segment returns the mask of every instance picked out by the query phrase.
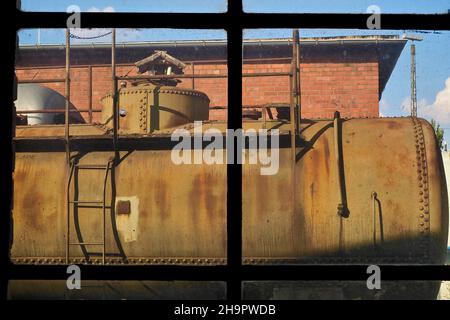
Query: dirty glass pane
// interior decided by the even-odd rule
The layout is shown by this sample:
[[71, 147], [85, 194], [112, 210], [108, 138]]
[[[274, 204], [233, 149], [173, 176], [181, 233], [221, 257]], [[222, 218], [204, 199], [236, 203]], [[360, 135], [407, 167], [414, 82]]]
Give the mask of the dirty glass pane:
[[[450, 140], [450, 63], [448, 59], [450, 32], [406, 32], [386, 30], [369, 31], [357, 30], [299, 30], [298, 50], [293, 49], [293, 31], [286, 29], [255, 29], [244, 32], [243, 91], [243, 124], [246, 147], [243, 159], [243, 253], [245, 264], [390, 264], [444, 264], [448, 259], [448, 227], [449, 215], [445, 182], [450, 172], [450, 156], [446, 141]], [[411, 51], [415, 53], [412, 68]]]
[[91, 280], [82, 280], [82, 290], [68, 290], [65, 280], [13, 280], [9, 282], [8, 291], [8, 300], [224, 300], [226, 297], [226, 282], [167, 281], [121, 281], [113, 280], [109, 281]]
[[[369, 289], [366, 281], [257, 281], [249, 281], [243, 282], [243, 299], [246, 300], [450, 300], [450, 281], [385, 281], [381, 280], [379, 284], [379, 288]], [[369, 282], [371, 287], [377, 285], [375, 281]]]
[[[14, 188], [13, 199], [14, 204], [11, 258], [14, 264], [56, 264], [216, 266], [226, 264], [227, 242], [227, 174], [223, 141], [227, 124], [227, 32], [220, 30], [117, 29], [115, 59], [116, 89], [112, 78], [111, 29], [70, 29], [70, 70], [69, 125], [65, 126], [66, 90], [66, 60], [65, 29], [42, 30], [20, 30], [16, 60], [17, 89], [16, 110]], [[114, 109], [117, 115], [116, 126], [114, 120]], [[69, 154], [66, 148], [68, 134]], [[212, 148], [204, 147], [215, 142]]]
[[75, 11], [80, 12], [159, 12], [194, 13], [215, 13], [226, 12], [227, 8], [227, 0], [196, 0], [192, 1], [176, 0], [170, 0], [168, 1], [160, 0], [80, 0], [76, 1], [68, 0], [21, 0], [22, 5], [21, 8], [23, 11], [46, 12], [71, 12]]
[[303, 0], [282, 0], [278, 1], [266, 0], [243, 0], [244, 8], [244, 12], [265, 13], [370, 13], [374, 12], [378, 13], [421, 14], [447, 13], [450, 8], [450, 2], [447, 0], [436, 0], [432, 1], [422, 0], [398, 0], [394, 1], [388, 0], [380, 0], [376, 1], [368, 0], [345, 0], [333, 1], [319, 0], [315, 1]]

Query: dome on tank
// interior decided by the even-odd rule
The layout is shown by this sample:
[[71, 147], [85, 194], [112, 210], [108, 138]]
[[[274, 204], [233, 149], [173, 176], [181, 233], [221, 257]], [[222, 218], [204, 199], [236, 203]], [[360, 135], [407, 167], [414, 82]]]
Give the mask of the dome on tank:
[[[18, 84], [17, 100], [15, 101], [16, 111], [43, 110], [65, 109], [66, 98], [58, 92], [47, 87], [38, 84], [28, 83], [26, 84]], [[29, 125], [56, 124], [64, 124], [65, 117], [64, 113], [52, 113], [44, 112], [42, 113], [34, 112], [32, 113], [26, 113], [20, 114], [27, 117], [26, 123]], [[86, 123], [79, 112], [72, 112], [70, 116], [70, 123]], [[71, 103], [70, 108], [72, 110], [77, 110]]]

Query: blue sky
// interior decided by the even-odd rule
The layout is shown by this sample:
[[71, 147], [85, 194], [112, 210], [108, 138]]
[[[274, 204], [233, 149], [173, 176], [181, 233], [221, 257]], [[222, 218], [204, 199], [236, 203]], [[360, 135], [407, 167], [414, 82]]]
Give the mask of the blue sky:
[[[419, 108], [419, 116], [436, 119], [446, 130], [445, 139], [450, 142], [450, 32], [426, 33], [407, 30], [407, 32], [420, 35], [425, 39], [417, 44], [417, 85]], [[365, 12], [368, 5], [377, 4], [382, 12], [427, 13], [447, 12], [450, 7], [450, 0], [433, 0], [423, 1], [417, 0], [375, 1], [353, 0], [328, 1], [317, 0], [313, 1], [299, 0], [295, 1], [281, 0], [276, 1], [262, 0], [245, 0], [246, 11], [274, 12]], [[194, 1], [178, 0], [164, 1], [156, 0], [61, 0], [57, 1], [45, 0], [22, 0], [23, 10], [48, 11], [65, 11], [70, 4], [78, 4], [82, 11], [137, 11], [220, 12], [226, 10], [226, 2], [222, 0], [198, 0]], [[406, 116], [409, 112], [405, 106], [409, 105], [408, 98], [410, 94], [410, 53], [408, 44], [403, 51], [384, 91], [380, 104], [380, 112], [385, 116]], [[125, 30], [118, 30], [118, 42], [173, 40], [226, 39], [226, 33], [222, 30], [195, 30], [155, 29]], [[335, 30], [301, 29], [301, 37], [352, 35], [394, 34], [401, 35], [404, 30]], [[278, 38], [291, 37], [291, 29], [254, 29], [245, 32], [244, 38]], [[64, 43], [64, 30], [49, 29], [40, 31], [40, 44]], [[34, 30], [22, 30], [20, 34], [20, 44], [36, 44], [38, 31]], [[99, 42], [110, 42], [109, 36], [94, 41]], [[101, 30], [94, 30], [94, 34], [102, 34]]]
[[343, 13], [363, 13], [367, 12], [367, 8], [372, 5], [376, 5], [380, 8], [382, 13], [447, 13], [450, 8], [450, 0], [312, 0], [244, 0], [244, 10], [247, 12], [258, 12], [262, 13], [267, 12], [292, 13]]
[[78, 5], [83, 12], [93, 8], [103, 9], [104, 8], [113, 7], [115, 12], [225, 12], [227, 8], [227, 0], [22, 0], [22, 10], [27, 11], [65, 11], [71, 5]]
[[[332, 0], [244, 0], [244, 10], [248, 12], [309, 12], [313, 13], [322, 12], [334, 13], [338, 12], [361, 13], [366, 12], [367, 7], [371, 5], [376, 5], [380, 7], [381, 12], [392, 13], [446, 13], [450, 7], [450, 0]], [[68, 6], [74, 4], [79, 6], [83, 12], [93, 7], [102, 8], [113, 6], [116, 11], [124, 12], [128, 11], [141, 12], [149, 11], [162, 12], [226, 12], [227, 0], [76, 0], [22, 0], [22, 6], [23, 10], [35, 11], [65, 11]]]

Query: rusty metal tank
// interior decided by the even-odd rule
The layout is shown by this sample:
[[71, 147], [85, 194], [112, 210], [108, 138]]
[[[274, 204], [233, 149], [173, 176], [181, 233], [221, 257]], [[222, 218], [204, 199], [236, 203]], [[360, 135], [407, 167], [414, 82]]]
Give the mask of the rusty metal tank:
[[[416, 263], [439, 264], [445, 260], [448, 226], [447, 195], [441, 156], [432, 127], [425, 120], [412, 118], [383, 118], [379, 119], [351, 119], [342, 122], [342, 143], [349, 216], [345, 218], [336, 214], [339, 201], [338, 178], [333, 141], [333, 120], [303, 120], [301, 131], [304, 142], [298, 149], [294, 178], [289, 145], [289, 124], [275, 121], [266, 123], [267, 128], [280, 128], [279, 171], [274, 175], [260, 175], [260, 165], [243, 164], [243, 258], [245, 264], [328, 263]], [[171, 128], [144, 135], [122, 135], [119, 142], [120, 162], [108, 177], [106, 185], [106, 201], [110, 206], [106, 223], [106, 264], [145, 264], [211, 265], [226, 264], [226, 165], [176, 165], [171, 160]], [[66, 209], [65, 205], [66, 167], [62, 126], [45, 127], [34, 126], [17, 128], [14, 182], [13, 238], [10, 257], [16, 264], [65, 264], [66, 246]], [[72, 158], [79, 164], [106, 163], [114, 154], [110, 137], [102, 127], [87, 125], [73, 125]], [[101, 240], [102, 213], [94, 206], [79, 205], [71, 209], [71, 242], [97, 242]], [[101, 200], [105, 172], [92, 170], [76, 170], [69, 194], [79, 200]], [[102, 264], [100, 249], [73, 246], [70, 255], [70, 262]], [[202, 129], [214, 128], [225, 132], [226, 123], [205, 122]], [[261, 121], [244, 122], [244, 129], [262, 127]], [[293, 184], [295, 194], [293, 203], [290, 189]], [[192, 131], [192, 125], [181, 126]]]
[[[178, 165], [172, 161], [172, 151], [177, 142], [172, 141], [172, 135], [178, 128], [195, 133], [194, 120], [208, 120], [208, 97], [199, 91], [147, 85], [119, 89], [119, 140], [115, 150], [111, 133], [112, 97], [103, 98], [102, 124], [74, 124], [70, 126], [70, 171], [67, 165], [63, 125], [18, 126], [16, 130], [11, 255], [13, 264], [194, 265], [225, 265], [227, 252], [226, 163]], [[272, 175], [261, 175], [262, 165], [243, 162], [243, 263], [249, 264], [440, 264], [445, 262], [448, 228], [447, 190], [441, 156], [433, 129], [426, 120], [414, 118], [381, 118], [377, 119], [348, 119], [340, 122], [340, 149], [336, 147], [336, 120], [302, 120], [300, 129], [301, 139], [295, 149], [295, 162], [292, 156], [290, 131], [292, 127], [286, 120], [243, 121], [243, 129], [279, 129], [279, 145], [271, 147], [271, 153], [279, 153], [278, 171]], [[213, 284], [180, 283], [92, 281], [94, 288], [79, 295], [69, 294], [61, 281], [27, 281], [10, 281], [9, 298], [102, 298], [106, 288], [115, 288], [108, 298], [152, 298], [156, 289], [160, 297], [184, 289], [178, 297], [224, 298], [223, 283]], [[225, 134], [226, 122], [202, 121], [201, 132], [212, 129]], [[339, 215], [342, 196], [342, 174], [345, 179], [344, 187], [348, 215]], [[197, 151], [194, 144], [188, 151], [192, 155]], [[430, 293], [435, 291], [434, 284], [430, 284]], [[115, 156], [119, 162], [110, 165]]]

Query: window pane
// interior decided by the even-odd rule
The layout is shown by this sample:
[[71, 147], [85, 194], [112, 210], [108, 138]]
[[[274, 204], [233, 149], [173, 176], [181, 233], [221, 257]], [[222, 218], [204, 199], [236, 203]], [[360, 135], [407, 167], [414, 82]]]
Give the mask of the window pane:
[[380, 13], [397, 13], [422, 14], [447, 13], [450, 8], [450, 4], [448, 0], [436, 0], [432, 1], [422, 0], [398, 0], [394, 1], [388, 0], [380, 0], [376, 1], [368, 0], [345, 0], [333, 1], [319, 0], [315, 1], [303, 0], [282, 0], [278, 1], [264, 0], [244, 0], [244, 9], [246, 12], [263, 13], [362, 13], [373, 12], [374, 6], [378, 7]]
[[380, 280], [381, 288], [378, 290], [369, 290], [366, 281], [263, 281], [243, 282], [243, 299], [248, 300], [450, 300], [450, 281], [386, 281]]
[[79, 0], [75, 2], [71, 0], [22, 0], [22, 11], [29, 11], [52, 12], [65, 12], [74, 4], [80, 8], [81, 12], [167, 12], [190, 13], [213, 13], [226, 12], [227, 8], [227, 0], [196, 0], [192, 1], [176, 0], [162, 1], [164, 0], [107, 0]]
[[[199, 137], [200, 148], [197, 144], [197, 132], [208, 135], [207, 129], [216, 129], [217, 142], [222, 142], [227, 124], [227, 43], [225, 31], [219, 30], [117, 29], [116, 73], [118, 77], [118, 153], [114, 152], [112, 141], [113, 123], [113, 88], [111, 60], [111, 29], [71, 30], [70, 71], [70, 168], [67, 167], [64, 144], [65, 130], [65, 29], [52, 30], [21, 30], [19, 47], [16, 58], [16, 72], [18, 84], [15, 148], [13, 235], [11, 257], [15, 264], [66, 264], [68, 255], [69, 263], [122, 265], [201, 265], [210, 266], [226, 264], [227, 236], [227, 170], [222, 157], [212, 164], [202, 161], [208, 157], [199, 150], [208, 138]], [[66, 230], [66, 203], [65, 190], [69, 187], [69, 235]], [[65, 184], [68, 170], [72, 172], [70, 184]], [[104, 206], [107, 220], [102, 219]], [[103, 240], [103, 225], [107, 236]]]
[[65, 280], [13, 280], [9, 282], [8, 291], [8, 300], [100, 300], [104, 299], [109, 300], [224, 300], [226, 297], [226, 283], [222, 282], [169, 281], [114, 281], [82, 280], [82, 290], [69, 290]]
[[[445, 141], [450, 140], [449, 96], [450, 89], [449, 32], [433, 33], [422, 31], [404, 35], [400, 31], [324, 30], [300, 30], [298, 79], [294, 80], [292, 64], [293, 51], [292, 30], [246, 30], [244, 39], [243, 84], [243, 127], [248, 135], [257, 130], [253, 145], [247, 142], [243, 173], [243, 255], [246, 264], [288, 264], [405, 263], [444, 264], [447, 257], [447, 233], [449, 212], [446, 208], [447, 190], [443, 183], [449, 156]], [[411, 47], [414, 38], [416, 98], [411, 98]], [[419, 119], [410, 117], [414, 99]], [[441, 138], [441, 144], [436, 144], [435, 131]], [[301, 107], [301, 120], [297, 115], [297, 105]], [[433, 130], [434, 120], [440, 129]], [[294, 81], [299, 82], [295, 90]]]

